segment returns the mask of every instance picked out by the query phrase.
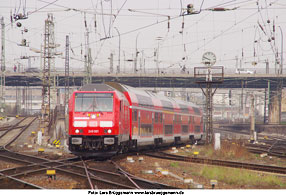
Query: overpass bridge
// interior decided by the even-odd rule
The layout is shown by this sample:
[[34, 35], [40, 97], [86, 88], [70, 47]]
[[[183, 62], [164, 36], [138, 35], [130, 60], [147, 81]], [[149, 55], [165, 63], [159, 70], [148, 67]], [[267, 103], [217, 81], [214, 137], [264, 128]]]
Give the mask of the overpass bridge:
[[[117, 82], [125, 84], [130, 86], [137, 87], [154, 88], [152, 87], [165, 88], [201, 88], [196, 82], [193, 74], [166, 74], [162, 75], [140, 74], [92, 74], [92, 83], [113, 82]], [[281, 75], [271, 74], [225, 74], [223, 83], [217, 85], [218, 88], [227, 88], [225, 89], [234, 88], [268, 88], [268, 85], [270, 85], [271, 90], [276, 90], [279, 86], [279, 84], [286, 87], [286, 74]], [[42, 84], [41, 73], [14, 73], [6, 73], [6, 86], [41, 86]], [[83, 83], [84, 74], [80, 73], [74, 73], [70, 75], [70, 86], [81, 86]], [[61, 72], [57, 72], [55, 73], [51, 73], [51, 77], [54, 78], [56, 86], [65, 86], [65, 74]], [[51, 85], [55, 83], [53, 81]]]

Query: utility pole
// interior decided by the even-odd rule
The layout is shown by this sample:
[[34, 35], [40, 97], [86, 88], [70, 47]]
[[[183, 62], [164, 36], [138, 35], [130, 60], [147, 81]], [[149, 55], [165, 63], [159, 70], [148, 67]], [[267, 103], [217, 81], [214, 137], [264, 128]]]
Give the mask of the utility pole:
[[88, 84], [92, 83], [92, 65], [91, 52], [91, 48], [89, 46], [89, 31], [87, 25], [85, 12], [84, 15], [84, 20], [86, 32], [85, 35], [85, 53], [84, 57], [85, 67], [85, 71], [84, 84]]
[[244, 106], [244, 100], [243, 102], [244, 94], [244, 90], [243, 92], [244, 88], [244, 82], [242, 79], [241, 84], [241, 105], [242, 119], [243, 124], [245, 121], [245, 114], [244, 111], [245, 113]]
[[133, 71], [135, 75], [137, 72], [137, 65], [138, 53], [140, 52], [137, 51], [137, 47], [135, 53], [134, 66], [134, 70]]
[[255, 108], [254, 101], [255, 99], [253, 94], [251, 97], [251, 106], [250, 121], [250, 139], [251, 141], [255, 141], [256, 140], [255, 125]]
[[266, 115], [267, 109], [267, 88], [265, 88], [264, 97], [264, 124], [268, 123], [267, 122], [267, 115], [266, 117], [267, 113]]
[[68, 131], [68, 119], [66, 117], [68, 113], [68, 109], [69, 107], [68, 103], [69, 97], [69, 37], [70, 36], [66, 35], [66, 39], [65, 56], [65, 93], [64, 106], [64, 110], [65, 122], [64, 120], [65, 126], [65, 130], [67, 134]]
[[2, 17], [1, 20], [1, 95], [0, 99], [1, 103], [0, 108], [0, 112], [1, 116], [4, 116], [5, 108], [5, 69], [6, 71], [5, 62], [5, 30], [4, 17]]
[[137, 43], [138, 37], [140, 33], [141, 32], [139, 32], [136, 37], [135, 53], [134, 68], [134, 74], [138, 73], [137, 72], [137, 65], [138, 55], [139, 53], [137, 47]]
[[[66, 40], [65, 57], [65, 96], [64, 103], [65, 111], [67, 111], [66, 108], [68, 108], [69, 92], [69, 37], [70, 36], [66, 35]], [[65, 113], [66, 115], [66, 112]]]
[[[279, 105], [279, 114], [278, 116], [279, 122], [280, 125], [282, 121], [282, 96], [283, 90], [282, 92], [283, 86], [283, 80], [282, 76], [283, 70], [283, 34], [282, 30], [280, 26], [278, 26], [280, 30], [281, 36], [281, 55], [280, 53], [281, 57], [279, 71], [280, 78], [279, 82], [278, 86], [279, 85], [278, 97]], [[277, 57], [278, 59], [278, 56]]]
[[269, 63], [268, 58], [266, 61], [265, 59], [266, 69], [266, 74], [269, 74]]
[[44, 60], [43, 64], [42, 93], [42, 98], [41, 115], [42, 113], [40, 125], [42, 132], [43, 134], [44, 132], [47, 127], [50, 120], [50, 92], [51, 80], [50, 76], [51, 66], [52, 53], [51, 40], [52, 40], [51, 36], [54, 32], [53, 31], [54, 27], [53, 16], [52, 14], [48, 14], [48, 18], [45, 21], [44, 43], [44, 47], [43, 49], [44, 57], [43, 55]]
[[158, 43], [158, 47], [156, 53], [156, 62], [157, 74], [160, 75], [159, 62], [159, 41]]
[[118, 54], [118, 64], [116, 69], [116, 73], [119, 74], [120, 72], [120, 59], [121, 53], [120, 55], [121, 51], [121, 39], [119, 30], [115, 27], [113, 28], [117, 31], [119, 38], [119, 42], [118, 51], [119, 49]]
[[110, 59], [109, 57], [110, 63], [110, 72], [112, 75], [113, 71], [113, 53], [110, 53]]

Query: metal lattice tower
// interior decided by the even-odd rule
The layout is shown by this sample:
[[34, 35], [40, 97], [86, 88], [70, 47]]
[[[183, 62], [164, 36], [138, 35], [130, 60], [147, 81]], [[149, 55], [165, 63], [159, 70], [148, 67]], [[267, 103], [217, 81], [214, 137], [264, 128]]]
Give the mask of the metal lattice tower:
[[92, 62], [91, 55], [91, 49], [89, 47], [89, 34], [87, 31], [86, 36], [86, 50], [85, 48], [86, 52], [84, 57], [85, 59], [85, 69], [84, 84], [88, 84], [92, 83], [92, 73], [91, 64], [92, 66], [91, 60]]
[[69, 95], [69, 37], [67, 34], [66, 38], [65, 59], [65, 96], [64, 103], [65, 109], [68, 103]]
[[[206, 142], [209, 143], [214, 140], [213, 139], [213, 94], [214, 96], [216, 89], [213, 93], [212, 84], [218, 84], [223, 82], [224, 76], [224, 68], [220, 66], [210, 67], [212, 66], [209, 66], [205, 67], [196, 67], [194, 68], [194, 72], [195, 82], [199, 84], [206, 98], [206, 104], [205, 111], [206, 115], [205, 117], [206, 121], [205, 124], [206, 138]], [[205, 85], [206, 89], [205, 91], [203, 90], [202, 85]]]
[[50, 119], [50, 89], [51, 81], [50, 74], [52, 58], [52, 50], [54, 43], [53, 44], [54, 32], [54, 27], [53, 16], [50, 14], [48, 14], [48, 18], [45, 21], [44, 43], [43, 53], [43, 57], [44, 59], [43, 64], [42, 93], [42, 100], [41, 113], [42, 111], [41, 124], [42, 132], [44, 132], [44, 130], [47, 126]]
[[0, 114], [1, 112], [2, 116], [5, 110], [5, 69], [6, 71], [5, 62], [5, 30], [4, 17], [2, 17], [1, 20], [1, 85], [1, 94], [0, 99], [1, 103], [0, 108]]
[[86, 28], [85, 38], [86, 36], [85, 43], [85, 52], [84, 59], [85, 65], [84, 63], [85, 69], [85, 75], [83, 83], [85, 84], [89, 84], [92, 83], [92, 63], [91, 52], [91, 48], [89, 46], [89, 31], [87, 27], [86, 17], [84, 14], [85, 30]]

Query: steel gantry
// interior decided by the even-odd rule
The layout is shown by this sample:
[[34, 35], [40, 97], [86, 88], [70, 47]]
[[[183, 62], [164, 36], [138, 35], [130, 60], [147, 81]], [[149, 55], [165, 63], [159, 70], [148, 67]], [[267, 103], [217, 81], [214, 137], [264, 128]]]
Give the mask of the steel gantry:
[[48, 14], [48, 18], [45, 20], [44, 39], [43, 56], [44, 60], [43, 61], [43, 69], [42, 74], [43, 72], [42, 85], [42, 96], [41, 115], [42, 113], [41, 120], [41, 127], [43, 133], [48, 124], [50, 119], [50, 92], [51, 80], [50, 75], [51, 69], [52, 57], [54, 45], [54, 27], [53, 16], [52, 14]]
[[66, 109], [67, 107], [69, 96], [69, 37], [67, 34], [66, 38], [65, 59], [65, 96], [64, 103]]

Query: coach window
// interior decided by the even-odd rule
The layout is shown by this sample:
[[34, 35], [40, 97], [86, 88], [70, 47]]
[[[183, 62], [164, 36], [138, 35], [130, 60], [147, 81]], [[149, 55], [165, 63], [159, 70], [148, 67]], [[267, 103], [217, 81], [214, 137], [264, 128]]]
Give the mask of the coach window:
[[132, 112], [133, 116], [132, 119], [134, 119], [132, 120], [136, 122], [137, 120], [137, 110], [133, 110], [133, 114]]
[[161, 122], [163, 122], [163, 114], [161, 112], [159, 115], [159, 122], [163, 123]]
[[201, 131], [201, 127], [199, 126], [195, 126], [195, 132], [198, 133]]
[[159, 122], [159, 118], [158, 120], [159, 116], [157, 112], [155, 112], [155, 113], [155, 123]]

